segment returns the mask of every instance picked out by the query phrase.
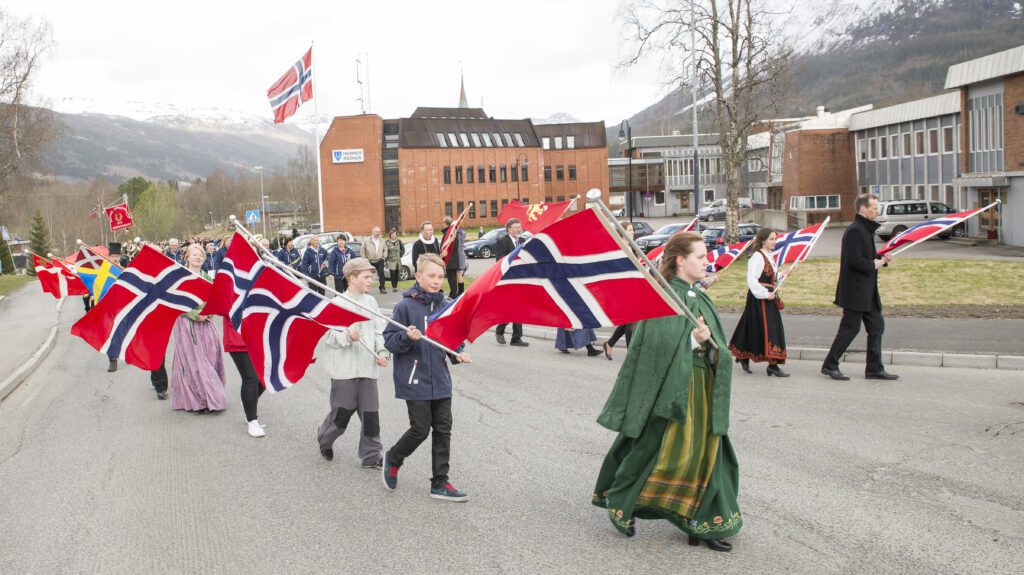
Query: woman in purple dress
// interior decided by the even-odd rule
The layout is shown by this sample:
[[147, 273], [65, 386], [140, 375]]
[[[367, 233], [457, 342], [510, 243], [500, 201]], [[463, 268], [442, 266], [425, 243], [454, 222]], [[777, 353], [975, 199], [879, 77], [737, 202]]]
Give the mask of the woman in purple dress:
[[[203, 413], [225, 410], [225, 375], [221, 339], [209, 316], [199, 315], [202, 305], [176, 319], [174, 335], [174, 353], [170, 383], [172, 409]], [[210, 281], [209, 276], [201, 270], [206, 255], [197, 244], [191, 244], [184, 254], [187, 268], [192, 272]]]

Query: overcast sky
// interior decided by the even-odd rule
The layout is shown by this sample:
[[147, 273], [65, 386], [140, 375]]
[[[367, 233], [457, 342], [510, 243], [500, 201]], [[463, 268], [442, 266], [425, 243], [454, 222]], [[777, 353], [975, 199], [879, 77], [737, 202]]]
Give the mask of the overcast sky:
[[[659, 61], [626, 72], [616, 67], [626, 50], [621, 20], [616, 17], [622, 0], [524, 0], [517, 2], [448, 1], [328, 2], [201, 1], [151, 2], [109, 0], [6, 0], [2, 5], [14, 15], [43, 17], [52, 24], [56, 46], [42, 66], [33, 96], [55, 102], [68, 96], [113, 101], [128, 100], [230, 109], [272, 117], [265, 94], [268, 87], [314, 43], [314, 75], [320, 112], [334, 115], [359, 114], [355, 59], [368, 54], [372, 112], [387, 117], [406, 117], [418, 106], [454, 106], [458, 104], [459, 72], [463, 67], [470, 106], [482, 105], [491, 116], [544, 118], [563, 111], [581, 120], [615, 122], [650, 105], [668, 91], [658, 78]], [[312, 104], [305, 105], [298, 115], [312, 114]]]

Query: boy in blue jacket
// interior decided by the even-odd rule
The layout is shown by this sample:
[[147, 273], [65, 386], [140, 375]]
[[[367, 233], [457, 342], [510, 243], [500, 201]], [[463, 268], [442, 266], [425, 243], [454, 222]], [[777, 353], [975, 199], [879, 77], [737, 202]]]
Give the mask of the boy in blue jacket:
[[406, 401], [411, 426], [392, 448], [385, 453], [383, 464], [383, 480], [386, 487], [392, 490], [396, 489], [399, 468], [432, 431], [432, 472], [430, 497], [451, 501], [466, 501], [468, 496], [454, 487], [448, 479], [450, 446], [452, 381], [445, 359], [449, 359], [454, 363], [471, 363], [471, 357], [459, 347], [459, 356], [454, 357], [422, 341], [422, 333], [426, 330], [428, 317], [442, 308], [447, 303], [441, 290], [445, 275], [445, 263], [438, 255], [429, 253], [420, 256], [416, 263], [416, 284], [406, 291], [402, 300], [393, 308], [393, 320], [409, 327], [403, 330], [389, 323], [384, 332], [385, 348], [392, 353], [394, 382], [397, 398]]

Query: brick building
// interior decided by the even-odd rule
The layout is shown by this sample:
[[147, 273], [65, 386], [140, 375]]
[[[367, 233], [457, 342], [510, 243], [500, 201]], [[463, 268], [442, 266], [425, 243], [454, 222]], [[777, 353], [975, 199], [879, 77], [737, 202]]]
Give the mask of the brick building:
[[607, 149], [604, 122], [535, 125], [530, 119], [491, 119], [481, 108], [467, 108], [463, 97], [459, 108], [418, 108], [409, 118], [385, 119], [373, 114], [335, 117], [320, 145], [322, 177], [322, 214], [324, 230], [343, 230], [365, 235], [375, 225], [407, 232], [416, 231], [422, 221], [432, 221], [437, 229], [445, 215], [456, 215], [469, 208], [465, 228], [499, 225], [498, 214], [506, 203], [517, 198], [531, 203], [564, 201], [581, 195], [577, 208], [583, 207], [587, 190], [598, 188], [608, 200]]

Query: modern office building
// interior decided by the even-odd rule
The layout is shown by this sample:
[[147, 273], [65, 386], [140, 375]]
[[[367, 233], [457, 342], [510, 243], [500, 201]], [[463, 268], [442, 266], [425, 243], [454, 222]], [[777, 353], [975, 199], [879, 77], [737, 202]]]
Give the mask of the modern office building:
[[423, 221], [431, 221], [438, 230], [444, 215], [456, 216], [468, 207], [467, 228], [499, 225], [498, 216], [504, 204], [517, 199], [531, 203], [564, 201], [580, 195], [575, 208], [583, 208], [587, 190], [598, 188], [608, 200], [607, 150], [604, 122], [535, 125], [530, 119], [492, 119], [481, 108], [419, 108], [409, 118], [385, 119], [375, 114], [335, 117], [320, 145], [324, 230], [345, 230], [357, 234], [367, 234], [374, 225], [412, 233]]

